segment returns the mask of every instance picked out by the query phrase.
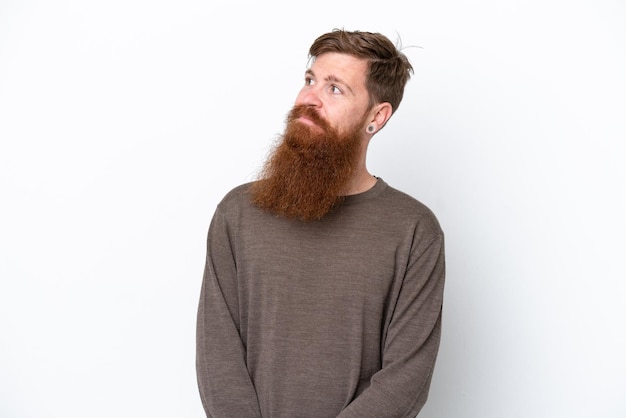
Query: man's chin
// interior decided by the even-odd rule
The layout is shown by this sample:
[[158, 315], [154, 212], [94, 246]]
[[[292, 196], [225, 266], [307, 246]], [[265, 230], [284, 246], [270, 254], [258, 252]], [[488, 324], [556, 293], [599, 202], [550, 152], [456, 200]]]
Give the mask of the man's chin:
[[284, 138], [287, 145], [297, 148], [303, 147], [310, 148], [316, 148], [329, 141], [330, 139], [328, 132], [316, 125], [311, 125], [299, 122], [300, 121], [293, 121], [291, 126]]

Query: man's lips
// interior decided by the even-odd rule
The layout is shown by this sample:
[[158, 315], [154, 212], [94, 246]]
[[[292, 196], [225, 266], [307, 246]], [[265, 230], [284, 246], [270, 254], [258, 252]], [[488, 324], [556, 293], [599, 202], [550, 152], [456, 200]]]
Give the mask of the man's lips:
[[314, 132], [323, 132], [324, 128], [314, 120], [309, 118], [303, 115], [299, 117], [295, 120], [307, 126]]
[[308, 125], [314, 126], [318, 126], [317, 125], [314, 121], [309, 118], [305, 116], [301, 116], [297, 118], [298, 121]]

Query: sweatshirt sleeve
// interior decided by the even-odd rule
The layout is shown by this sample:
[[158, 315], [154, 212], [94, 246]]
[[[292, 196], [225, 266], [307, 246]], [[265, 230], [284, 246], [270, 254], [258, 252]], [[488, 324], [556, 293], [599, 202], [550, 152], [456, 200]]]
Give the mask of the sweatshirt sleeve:
[[425, 248], [417, 249], [409, 262], [392, 318], [385, 336], [382, 357], [382, 368], [372, 376], [369, 387], [349, 404], [338, 416], [338, 418], [414, 418], [422, 408], [427, 398], [440, 340], [442, 308], [445, 270], [443, 234], [439, 234]]
[[196, 370], [200, 395], [207, 417], [261, 417], [257, 395], [246, 366], [246, 349], [239, 332], [239, 307], [237, 287], [236, 265], [232, 250], [227, 224], [218, 207], [209, 227], [206, 262], [200, 297], [197, 320], [196, 355]]

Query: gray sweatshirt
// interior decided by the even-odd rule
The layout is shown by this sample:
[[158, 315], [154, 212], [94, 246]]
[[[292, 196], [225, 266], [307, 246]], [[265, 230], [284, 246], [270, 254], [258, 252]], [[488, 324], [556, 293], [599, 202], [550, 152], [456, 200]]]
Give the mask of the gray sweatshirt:
[[435, 216], [425, 205], [379, 180], [374, 187], [364, 193], [348, 196], [336, 210], [320, 221], [304, 222], [278, 217], [253, 206], [247, 193], [250, 184], [241, 185], [227, 194], [217, 207], [209, 228], [206, 264], [198, 310], [196, 367], [200, 394], [207, 417], [322, 418], [326, 417], [357, 418], [415, 417], [426, 401], [439, 345], [445, 269], [443, 233]]

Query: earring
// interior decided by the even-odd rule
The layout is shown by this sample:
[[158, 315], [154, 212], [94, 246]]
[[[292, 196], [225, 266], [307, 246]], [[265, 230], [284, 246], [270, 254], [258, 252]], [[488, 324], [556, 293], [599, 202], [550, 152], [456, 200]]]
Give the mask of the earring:
[[373, 125], [368, 125], [367, 130], [368, 133], [373, 133], [375, 129], [375, 126]]

